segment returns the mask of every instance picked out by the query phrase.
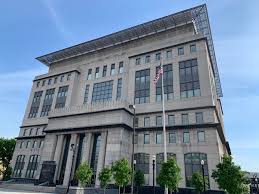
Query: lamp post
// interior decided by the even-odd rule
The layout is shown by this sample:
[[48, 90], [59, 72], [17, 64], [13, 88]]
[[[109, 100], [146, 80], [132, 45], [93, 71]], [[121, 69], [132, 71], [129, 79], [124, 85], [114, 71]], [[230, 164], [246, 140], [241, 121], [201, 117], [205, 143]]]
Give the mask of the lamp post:
[[133, 109], [133, 130], [132, 145], [132, 158], [131, 162], [132, 166], [132, 170], [131, 185], [131, 194], [133, 194], [134, 190], [134, 161], [135, 163], [134, 156], [134, 147], [135, 147], [134, 145], [135, 141], [134, 143], [135, 133], [135, 110], [136, 106], [134, 105], [129, 105], [129, 108], [132, 109]]
[[201, 160], [202, 171], [203, 181], [203, 188], [205, 193], [206, 187], [205, 186], [205, 182], [204, 169], [204, 162], [205, 164], [204, 160]]
[[155, 167], [156, 155], [154, 155], [152, 156], [152, 160], [153, 164], [152, 162], [153, 166], [153, 194], [155, 194]]
[[69, 189], [71, 182], [71, 177], [72, 173], [73, 165], [75, 154], [75, 144], [71, 144], [72, 158], [72, 162], [70, 172], [68, 185], [66, 193], [67, 194], [69, 193]]

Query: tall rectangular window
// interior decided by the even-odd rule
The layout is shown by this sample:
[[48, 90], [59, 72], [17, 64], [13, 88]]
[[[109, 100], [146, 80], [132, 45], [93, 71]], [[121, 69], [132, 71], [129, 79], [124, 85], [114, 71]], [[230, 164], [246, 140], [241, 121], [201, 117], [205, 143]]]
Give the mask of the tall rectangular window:
[[171, 59], [172, 57], [172, 50], [168, 50], [167, 52], [166, 50], [166, 57], [167, 59]]
[[61, 75], [60, 78], [60, 82], [63, 82], [64, 78], [64, 75]]
[[135, 64], [138, 65], [142, 64], [141, 63], [141, 58], [136, 58]]
[[156, 126], [162, 126], [162, 116], [156, 116]]
[[184, 125], [188, 125], [189, 123], [189, 121], [188, 114], [182, 114], [182, 124]]
[[37, 89], [39, 87], [40, 83], [40, 81], [38, 81], [36, 85]]
[[51, 89], [48, 89], [46, 92], [42, 108], [41, 115], [40, 115], [41, 117], [46, 116], [48, 116], [49, 112], [51, 109], [52, 104], [55, 91], [55, 88]]
[[144, 126], [146, 127], [150, 126], [150, 117], [144, 117]]
[[45, 80], [42, 81], [42, 86], [45, 86]]
[[122, 74], [124, 71], [123, 62], [120, 62], [119, 65], [119, 74]]
[[150, 55], [149, 55], [145, 57], [145, 63], [149, 63], [150, 61]]
[[111, 76], [115, 75], [115, 64], [111, 64], [111, 70], [110, 74]]
[[52, 79], [49, 79], [48, 81], [48, 85], [51, 85]]
[[[163, 65], [163, 69], [164, 75], [163, 74], [164, 84], [164, 94], [165, 100], [172, 100], [173, 98], [173, 77], [172, 64], [167, 64], [169, 65]], [[161, 101], [162, 99], [162, 78], [160, 78], [156, 84], [156, 101]], [[159, 68], [158, 66], [156, 69], [156, 72], [158, 72]]]
[[89, 85], [86, 85], [85, 89], [84, 98], [84, 102], [82, 103], [86, 104], [88, 101], [89, 89]]
[[107, 71], [107, 66], [106, 64], [103, 68], [103, 72], [102, 76], [105, 77], [106, 77]]
[[198, 72], [198, 68], [197, 59], [193, 59], [191, 60], [190, 60], [179, 62], [180, 74], [180, 86], [181, 98], [187, 98], [195, 96], [200, 96], [200, 88]]
[[138, 117], [135, 117], [135, 123], [134, 121], [135, 127], [137, 127], [139, 126], [139, 121]]
[[198, 131], [198, 142], [204, 142], [205, 140], [205, 132], [203, 131]]
[[26, 146], [26, 148], [29, 148], [30, 146], [30, 141], [27, 141]]
[[168, 115], [168, 125], [170, 126], [174, 126], [175, 124], [175, 116], [173, 115]]
[[190, 46], [190, 52], [192, 53], [196, 52], [196, 46], [197, 45], [193, 44], [191, 45]]
[[190, 141], [190, 136], [189, 132], [184, 132], [183, 135], [183, 142], [185, 143], [189, 143]]
[[29, 159], [29, 162], [27, 168], [25, 177], [28, 178], [34, 178], [34, 175], [37, 169], [39, 161], [39, 155], [31, 155]]
[[91, 80], [92, 78], [92, 69], [88, 69], [88, 71], [87, 80]]
[[18, 155], [16, 159], [16, 161], [13, 172], [13, 177], [21, 177], [22, 173], [23, 168], [24, 170], [25, 160], [25, 155]]
[[202, 124], [203, 122], [203, 113], [201, 112], [197, 112], [196, 114], [195, 112], [196, 118], [196, 123], [198, 124]]
[[41, 99], [41, 98], [43, 91], [37, 91], [39, 92], [35, 92], [34, 95], [32, 102], [31, 109], [30, 108], [29, 116], [27, 117], [31, 118], [35, 118], [37, 115]]
[[145, 135], [144, 133], [144, 144], [149, 144], [150, 142], [150, 135], [146, 133]]
[[55, 108], [63, 108], [65, 105], [67, 94], [68, 90], [68, 86], [62, 86], [64, 87], [59, 87], [59, 88], [56, 100]]
[[184, 55], [184, 47], [179, 47], [178, 50], [178, 55]]
[[70, 72], [68, 75], [67, 73], [67, 81], [69, 81], [71, 76]]
[[111, 81], [107, 81], [99, 83], [95, 83], [93, 87], [92, 101], [93, 103], [96, 102], [101, 102], [108, 101], [112, 99], [113, 80], [109, 80]]
[[156, 144], [162, 144], [162, 134], [163, 133], [160, 132], [156, 133]]
[[117, 92], [116, 99], [120, 99], [121, 98], [122, 88], [122, 78], [120, 78], [119, 80], [118, 78], [117, 87]]
[[58, 79], [58, 77], [55, 77], [54, 80], [54, 84], [56, 84]]
[[161, 53], [156, 53], [156, 61], [160, 61], [161, 57]]
[[176, 133], [175, 132], [171, 132], [170, 134], [169, 132], [169, 143], [176, 143]]
[[99, 67], [96, 67], [95, 73], [95, 77], [96, 79], [100, 77]]
[[146, 70], [141, 70], [136, 72], [135, 77], [135, 103], [138, 104], [144, 103], [148, 103], [150, 99], [150, 69], [144, 69]]

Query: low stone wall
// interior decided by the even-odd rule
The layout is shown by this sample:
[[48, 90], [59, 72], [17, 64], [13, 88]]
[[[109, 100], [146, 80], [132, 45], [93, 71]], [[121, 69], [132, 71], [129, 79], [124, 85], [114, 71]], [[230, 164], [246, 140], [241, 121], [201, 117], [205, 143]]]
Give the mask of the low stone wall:
[[32, 184], [16, 184], [2, 183], [1, 185], [0, 183], [0, 188], [12, 189], [16, 190], [31, 191], [36, 192], [53, 193], [55, 192], [55, 187], [40, 186], [36, 186]]
[[[98, 188], [86, 188], [74, 187], [70, 187], [69, 190], [69, 194], [104, 194], [104, 189]], [[67, 190], [67, 187], [57, 185], [56, 188], [55, 192], [58, 194], [65, 194]], [[106, 189], [105, 194], [118, 194], [118, 189]]]

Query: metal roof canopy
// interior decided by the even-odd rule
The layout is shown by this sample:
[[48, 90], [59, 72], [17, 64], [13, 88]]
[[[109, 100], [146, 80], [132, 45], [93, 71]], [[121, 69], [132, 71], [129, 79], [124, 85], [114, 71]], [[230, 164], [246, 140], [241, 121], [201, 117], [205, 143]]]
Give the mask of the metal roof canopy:
[[217, 95], [221, 97], [223, 96], [217, 64], [211, 31], [209, 21], [207, 9], [206, 4], [198, 6], [173, 14], [151, 21], [117, 32], [89, 41], [70, 47], [48, 54], [35, 58], [48, 66], [53, 63], [61, 61], [88, 53], [96, 51], [102, 49], [110, 47], [144, 37], [149, 35], [154, 34], [170, 29], [174, 28], [178, 26], [192, 22], [195, 24], [196, 29], [197, 33], [201, 33], [207, 38], [209, 50], [210, 55], [214, 71], [214, 75], [216, 84]]

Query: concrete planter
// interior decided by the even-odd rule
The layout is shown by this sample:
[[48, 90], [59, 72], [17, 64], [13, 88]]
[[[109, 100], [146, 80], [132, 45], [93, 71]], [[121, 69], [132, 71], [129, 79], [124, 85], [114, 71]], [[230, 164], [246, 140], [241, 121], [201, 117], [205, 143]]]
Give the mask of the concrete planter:
[[[72, 185], [69, 189], [69, 194], [104, 194], [104, 189], [98, 188], [88, 188], [76, 187], [72, 187]], [[65, 194], [67, 189], [67, 187], [62, 186], [58, 186], [57, 185], [55, 193], [56, 192], [58, 194]], [[106, 189], [106, 190], [105, 194], [118, 194], [118, 189]]]

